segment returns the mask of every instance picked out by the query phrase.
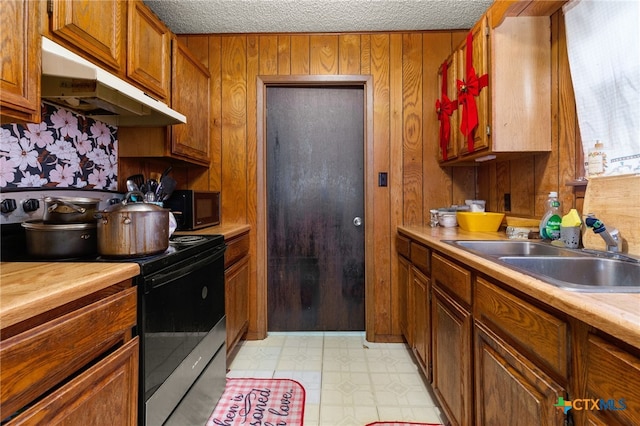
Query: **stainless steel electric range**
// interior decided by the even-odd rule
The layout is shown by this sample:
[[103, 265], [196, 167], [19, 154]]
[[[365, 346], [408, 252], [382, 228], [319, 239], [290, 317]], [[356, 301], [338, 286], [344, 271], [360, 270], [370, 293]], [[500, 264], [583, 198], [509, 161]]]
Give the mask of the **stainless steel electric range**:
[[[204, 425], [224, 390], [226, 370], [226, 322], [224, 296], [224, 254], [226, 246], [222, 235], [182, 235], [171, 237], [169, 248], [163, 253], [142, 258], [120, 259], [106, 259], [98, 256], [68, 260], [88, 262], [134, 262], [139, 263], [141, 274], [133, 280], [138, 289], [138, 322], [135, 333], [140, 336], [139, 425]], [[2, 236], [1, 261], [33, 261], [25, 250], [25, 235], [20, 223], [26, 220], [34, 220], [42, 217], [43, 197], [50, 196], [100, 198], [100, 209], [122, 199], [122, 194], [102, 191], [38, 189], [0, 192]], [[53, 259], [56, 263], [68, 259]]]

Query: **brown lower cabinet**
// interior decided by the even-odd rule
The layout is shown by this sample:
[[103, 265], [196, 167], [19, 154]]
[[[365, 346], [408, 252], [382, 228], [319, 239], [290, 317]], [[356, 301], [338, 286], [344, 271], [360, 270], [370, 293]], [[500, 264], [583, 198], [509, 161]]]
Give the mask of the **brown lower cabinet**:
[[225, 254], [225, 301], [226, 323], [226, 343], [227, 357], [229, 357], [243, 336], [247, 332], [249, 321], [249, 272], [250, 268], [249, 259], [249, 234], [248, 232], [229, 239], [224, 242], [228, 245]]
[[77, 377], [40, 401], [7, 424], [14, 425], [77, 425], [100, 424], [103, 420], [114, 425], [137, 425], [137, 407], [138, 359], [139, 344], [138, 336]]
[[[515, 289], [494, 277], [477, 271], [458, 258], [454, 259], [439, 251], [437, 245], [431, 246], [400, 233], [396, 239], [399, 267], [399, 296], [402, 330], [426, 377], [431, 383], [436, 399], [451, 425], [525, 425], [556, 426], [568, 424], [579, 426], [608, 425], [640, 425], [640, 350]], [[567, 415], [557, 406], [560, 399], [576, 403]], [[430, 274], [424, 274], [426, 264]]]
[[430, 361], [431, 341], [431, 311], [430, 306], [431, 284], [429, 278], [414, 267], [412, 267], [411, 272], [412, 292], [414, 324], [414, 337], [413, 348], [417, 360], [428, 380], [431, 380], [431, 365]]
[[471, 344], [472, 318], [469, 305], [454, 289], [460, 287], [469, 287], [470, 273], [437, 254], [432, 254], [432, 270], [433, 290], [431, 311], [433, 364], [433, 390], [442, 408], [452, 425], [471, 425], [473, 420], [472, 391], [472, 348]]
[[79, 425], [100, 424], [137, 425], [138, 379], [138, 337], [132, 338], [132, 329], [136, 323], [136, 289], [129, 280], [100, 291], [97, 295], [90, 295], [55, 310], [53, 314], [26, 320], [27, 325], [13, 329], [21, 332], [4, 334], [0, 344], [1, 419], [9, 425]]
[[591, 409], [583, 411], [588, 425], [640, 425], [640, 358], [617, 346], [612, 342], [593, 333], [589, 333], [584, 346], [586, 357], [586, 390], [584, 398], [598, 401], [598, 410]]
[[430, 308], [431, 298], [430, 259], [429, 250], [425, 247], [398, 236], [396, 243], [400, 256], [398, 258], [399, 266], [398, 270], [399, 278], [399, 301], [401, 308], [399, 319], [401, 330], [419, 365], [428, 380], [431, 381], [431, 321]]
[[559, 397], [565, 397], [565, 390], [546, 374], [515, 349], [506, 343], [481, 323], [474, 325], [475, 357], [474, 369], [475, 393], [475, 425], [562, 425], [565, 418], [562, 412], [555, 407]]

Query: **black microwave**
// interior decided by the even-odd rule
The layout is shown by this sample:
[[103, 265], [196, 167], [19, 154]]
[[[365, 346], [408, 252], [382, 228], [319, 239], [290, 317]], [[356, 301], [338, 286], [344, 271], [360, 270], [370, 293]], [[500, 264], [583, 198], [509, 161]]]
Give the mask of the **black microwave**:
[[206, 227], [220, 224], [220, 192], [210, 191], [188, 190], [175, 190], [170, 197], [170, 198], [164, 201], [164, 207], [170, 209], [176, 219], [177, 225], [177, 230], [194, 230]]

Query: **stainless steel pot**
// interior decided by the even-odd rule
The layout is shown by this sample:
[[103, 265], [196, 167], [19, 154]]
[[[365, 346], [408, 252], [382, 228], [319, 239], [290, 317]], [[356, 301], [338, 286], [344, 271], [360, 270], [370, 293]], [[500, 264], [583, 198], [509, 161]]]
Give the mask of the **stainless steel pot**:
[[25, 229], [27, 252], [33, 257], [49, 259], [60, 259], [81, 258], [95, 256], [97, 253], [97, 242], [96, 223], [74, 224], [45, 224], [40, 220], [23, 222], [22, 225]]
[[96, 223], [95, 215], [97, 211], [100, 200], [95, 198], [73, 197], [47, 197], [43, 199], [45, 203], [43, 217], [43, 222], [49, 224], [86, 223]]
[[101, 256], [122, 258], [146, 256], [163, 252], [169, 247], [169, 210], [150, 203], [136, 202], [130, 202], [133, 194], [143, 200], [143, 194], [139, 192], [131, 192], [126, 194], [122, 203], [110, 206], [96, 215], [98, 219], [97, 224], [98, 252]]

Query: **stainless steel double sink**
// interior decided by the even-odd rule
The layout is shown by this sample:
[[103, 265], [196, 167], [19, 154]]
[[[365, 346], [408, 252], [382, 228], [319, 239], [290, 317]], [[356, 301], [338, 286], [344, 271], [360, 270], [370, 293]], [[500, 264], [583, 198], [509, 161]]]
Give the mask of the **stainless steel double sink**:
[[546, 242], [514, 240], [449, 240], [444, 242], [489, 259], [549, 283], [568, 290], [588, 292], [627, 293], [640, 293], [640, 259], [614, 253], [563, 248]]

